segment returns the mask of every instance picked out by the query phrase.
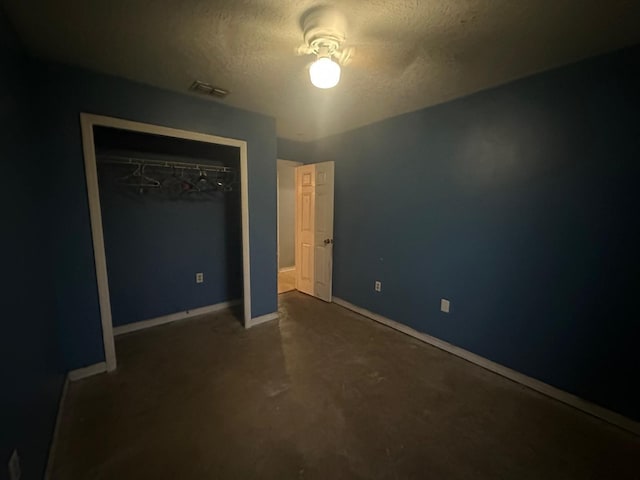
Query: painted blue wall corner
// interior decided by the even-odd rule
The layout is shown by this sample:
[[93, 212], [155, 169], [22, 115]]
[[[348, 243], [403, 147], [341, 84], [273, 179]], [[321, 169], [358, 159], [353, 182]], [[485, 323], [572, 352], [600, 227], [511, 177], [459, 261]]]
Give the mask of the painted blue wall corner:
[[49, 97], [46, 105], [51, 125], [50, 161], [55, 165], [53, 177], [54, 187], [53, 197], [57, 211], [56, 218], [64, 227], [57, 230], [53, 240], [56, 278], [57, 313], [64, 333], [61, 339], [67, 369], [73, 369], [102, 361], [104, 357], [86, 188], [85, 184], [79, 114], [85, 112], [244, 140], [248, 143], [248, 159], [252, 316], [257, 317], [277, 310], [276, 209], [276, 145], [275, 122], [273, 118], [225, 106], [217, 102], [171, 92], [117, 78], [54, 64], [43, 64], [42, 68], [49, 88], [57, 94]]
[[277, 138], [277, 151], [278, 159], [288, 160], [306, 163], [311, 159], [313, 152], [312, 143], [307, 142], [303, 142], [282, 138]]
[[17, 449], [22, 465], [22, 478], [26, 480], [42, 478], [46, 464], [64, 377], [57, 341], [49, 239], [50, 235], [48, 185], [48, 166], [44, 160], [44, 152], [41, 148], [42, 132], [33, 103], [31, 79], [35, 79], [34, 66], [22, 51], [0, 8], [0, 154], [4, 184], [0, 191], [2, 210], [3, 263], [0, 270], [2, 277], [2, 333], [0, 337], [0, 462], [1, 478], [7, 473], [7, 464], [13, 450]]
[[[638, 181], [640, 177], [640, 93], [640, 47], [636, 46], [541, 74], [434, 107], [406, 114], [309, 144], [312, 161], [336, 160], [334, 295], [633, 418], [640, 419], [640, 395], [632, 386], [639, 373], [636, 348], [640, 341], [638, 293], [640, 228]], [[451, 299], [451, 314], [439, 312], [440, 298]], [[383, 293], [374, 292], [374, 280], [383, 282]], [[284, 152], [289, 142], [280, 142]]]

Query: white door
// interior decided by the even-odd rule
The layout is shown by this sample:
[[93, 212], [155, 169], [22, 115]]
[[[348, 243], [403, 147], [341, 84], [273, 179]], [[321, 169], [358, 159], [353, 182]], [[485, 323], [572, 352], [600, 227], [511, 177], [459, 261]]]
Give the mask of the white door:
[[332, 297], [333, 223], [334, 203], [334, 161], [301, 166], [296, 168], [296, 289], [300, 291], [324, 300], [330, 302]]

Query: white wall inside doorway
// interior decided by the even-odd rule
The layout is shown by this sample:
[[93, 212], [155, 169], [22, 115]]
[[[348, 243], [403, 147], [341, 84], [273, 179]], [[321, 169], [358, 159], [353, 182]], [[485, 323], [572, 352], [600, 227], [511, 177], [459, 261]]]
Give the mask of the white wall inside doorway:
[[278, 268], [281, 270], [295, 267], [295, 168], [303, 163], [293, 161], [277, 159], [278, 185]]

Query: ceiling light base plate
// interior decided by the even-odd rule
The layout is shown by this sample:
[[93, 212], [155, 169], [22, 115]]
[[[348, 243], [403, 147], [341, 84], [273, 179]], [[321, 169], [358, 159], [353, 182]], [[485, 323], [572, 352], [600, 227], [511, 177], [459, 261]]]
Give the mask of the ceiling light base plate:
[[318, 54], [321, 50], [325, 50], [331, 55], [338, 51], [342, 43], [345, 41], [347, 24], [346, 19], [343, 14], [334, 8], [330, 7], [319, 7], [311, 10], [304, 15], [302, 19], [302, 26], [304, 33], [305, 46], [301, 47], [299, 51], [306, 47], [306, 52], [300, 53], [311, 53]]

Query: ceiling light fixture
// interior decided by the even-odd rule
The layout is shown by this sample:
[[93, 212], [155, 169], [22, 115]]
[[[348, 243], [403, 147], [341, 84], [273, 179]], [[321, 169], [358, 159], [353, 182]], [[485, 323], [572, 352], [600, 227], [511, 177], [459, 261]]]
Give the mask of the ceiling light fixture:
[[340, 79], [341, 71], [339, 64], [333, 61], [329, 53], [318, 53], [318, 59], [309, 67], [309, 72], [311, 83], [318, 88], [323, 89], [327, 89], [335, 87], [338, 83]]
[[340, 49], [345, 39], [346, 21], [345, 17], [333, 7], [318, 7], [307, 12], [302, 19], [302, 26], [304, 33], [304, 44], [298, 48], [297, 53], [301, 55], [313, 54], [317, 56], [317, 60], [310, 65], [309, 72], [311, 83], [318, 88], [329, 89], [337, 85], [341, 76], [341, 65], [346, 65], [349, 61], [353, 49]]

